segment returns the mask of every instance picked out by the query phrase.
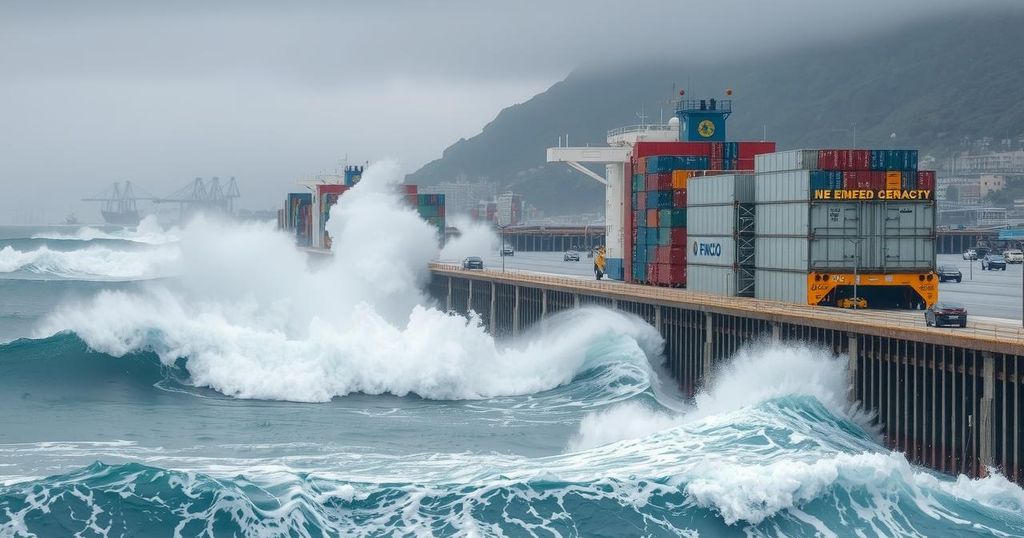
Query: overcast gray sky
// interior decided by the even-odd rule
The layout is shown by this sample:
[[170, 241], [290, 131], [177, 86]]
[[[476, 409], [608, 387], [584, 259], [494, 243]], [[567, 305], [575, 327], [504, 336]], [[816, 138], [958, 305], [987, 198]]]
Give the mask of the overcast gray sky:
[[396, 158], [407, 173], [436, 157], [453, 141], [474, 135], [504, 107], [527, 100], [582, 64], [631, 62], [684, 50], [691, 56], [721, 57], [818, 42], [882, 28], [964, 3], [951, 0], [862, 0], [851, 2], [801, 0], [635, 1], [574, 0], [568, 1], [361, 1], [304, 3], [299, 8], [288, 2], [46, 2], [0, 0], [0, 224], [34, 208], [56, 221], [73, 209], [86, 221], [98, 220], [97, 208], [76, 202], [116, 180], [131, 179], [153, 194], [165, 194], [197, 176], [237, 176], [243, 191], [242, 207], [273, 208], [298, 177], [331, 168], [346, 155], [354, 161]]

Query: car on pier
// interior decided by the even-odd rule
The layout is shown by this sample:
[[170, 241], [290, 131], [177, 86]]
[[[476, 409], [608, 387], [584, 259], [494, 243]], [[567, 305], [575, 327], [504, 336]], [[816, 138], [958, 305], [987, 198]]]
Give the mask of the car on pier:
[[958, 283], [962, 281], [962, 274], [960, 270], [954, 266], [939, 266], [936, 272], [940, 282], [944, 282], [948, 280], [954, 281]]
[[1003, 253], [1006, 263], [1019, 264], [1024, 264], [1024, 251], [1017, 249], [1006, 249]]
[[1006, 270], [1006, 261], [1004, 257], [1000, 255], [990, 254], [982, 258], [981, 267], [982, 270]]
[[569, 261], [580, 262], [580, 256], [579, 252], [570, 250], [565, 252], [563, 257], [563, 261]]
[[512, 246], [506, 244], [501, 248], [500, 253], [501, 256], [514, 256], [514, 250]]
[[967, 249], [962, 255], [963, 260], [976, 260], [978, 257], [977, 251], [974, 249]]
[[940, 327], [944, 325], [960, 326], [961, 328], [966, 327], [967, 319], [967, 311], [963, 306], [957, 303], [947, 302], [938, 302], [925, 312], [925, 318], [926, 326], [931, 326]]
[[471, 270], [472, 269], [483, 269], [483, 262], [481, 258], [476, 256], [471, 256], [464, 259], [462, 265], [463, 269]]

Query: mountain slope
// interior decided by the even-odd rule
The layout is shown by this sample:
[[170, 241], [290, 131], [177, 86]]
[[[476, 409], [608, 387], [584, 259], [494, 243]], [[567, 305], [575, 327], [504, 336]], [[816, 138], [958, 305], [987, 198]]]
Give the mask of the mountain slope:
[[763, 131], [782, 148], [852, 146], [855, 125], [858, 147], [898, 146], [940, 152], [956, 147], [962, 137], [1016, 137], [1024, 135], [1024, 32], [1024, 10], [1013, 11], [920, 21], [910, 26], [844, 43], [711, 64], [693, 62], [684, 57], [617, 69], [580, 69], [529, 101], [505, 109], [475, 137], [461, 140], [444, 151], [442, 158], [429, 163], [410, 176], [407, 181], [431, 185], [464, 174], [472, 178], [487, 177], [524, 194], [527, 200], [552, 215], [599, 208], [603, 199], [603, 187], [560, 164], [545, 165], [544, 148], [557, 144], [558, 137], [568, 132], [572, 145], [603, 145], [607, 129], [638, 122], [636, 112], [643, 106], [655, 122], [663, 109], [668, 118], [673, 85], [693, 81], [687, 96], [699, 97], [720, 95], [726, 86], [737, 89], [728, 126], [730, 140], [761, 140]]

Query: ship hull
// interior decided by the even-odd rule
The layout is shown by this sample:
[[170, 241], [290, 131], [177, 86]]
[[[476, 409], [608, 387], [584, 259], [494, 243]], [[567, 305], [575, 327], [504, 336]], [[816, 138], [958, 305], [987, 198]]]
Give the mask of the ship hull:
[[137, 211], [118, 212], [106, 211], [101, 211], [103, 217], [106, 223], [111, 225], [130, 226], [136, 226], [140, 223], [140, 218]]

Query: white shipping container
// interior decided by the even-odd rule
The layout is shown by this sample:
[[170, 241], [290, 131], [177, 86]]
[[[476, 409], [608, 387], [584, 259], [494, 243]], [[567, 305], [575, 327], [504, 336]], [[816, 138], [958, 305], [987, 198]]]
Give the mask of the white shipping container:
[[758, 174], [770, 172], [777, 172], [797, 170], [814, 170], [818, 168], [818, 150], [790, 150], [780, 152], [757, 155], [755, 158], [755, 170]]
[[[704, 265], [733, 267], [736, 263], [735, 241], [732, 237], [714, 236], [688, 236], [689, 248], [687, 258], [687, 266], [691, 267]], [[694, 278], [688, 273], [688, 284]]]
[[755, 203], [760, 204], [768, 202], [791, 201], [798, 201], [805, 202], [809, 200], [810, 194], [810, 171], [805, 170], [801, 171], [790, 171], [763, 173], [757, 174], [755, 181]]
[[852, 271], [855, 266], [864, 271], [912, 271], [933, 269], [935, 265], [934, 207], [931, 202], [806, 202], [757, 205], [755, 254], [758, 268], [800, 269], [800, 263], [807, 263], [802, 268], [809, 271], [846, 269]]
[[755, 274], [755, 298], [780, 301], [802, 304], [807, 304], [807, 275], [802, 273], [758, 269]]
[[723, 296], [736, 296], [736, 273], [732, 267], [716, 266], [689, 265], [687, 269], [687, 290]]
[[736, 202], [743, 203], [754, 203], [754, 176], [751, 174], [698, 176], [689, 179], [687, 187], [687, 207], [712, 204], [717, 205], [731, 205]]
[[732, 205], [714, 205], [712, 206], [689, 206], [687, 210], [687, 235], [733, 237], [736, 225], [736, 208]]
[[783, 269], [807, 273], [809, 269], [808, 256], [808, 241], [806, 237], [777, 237], [767, 238], [758, 236], [755, 240], [755, 261], [757, 270], [768, 269]]

